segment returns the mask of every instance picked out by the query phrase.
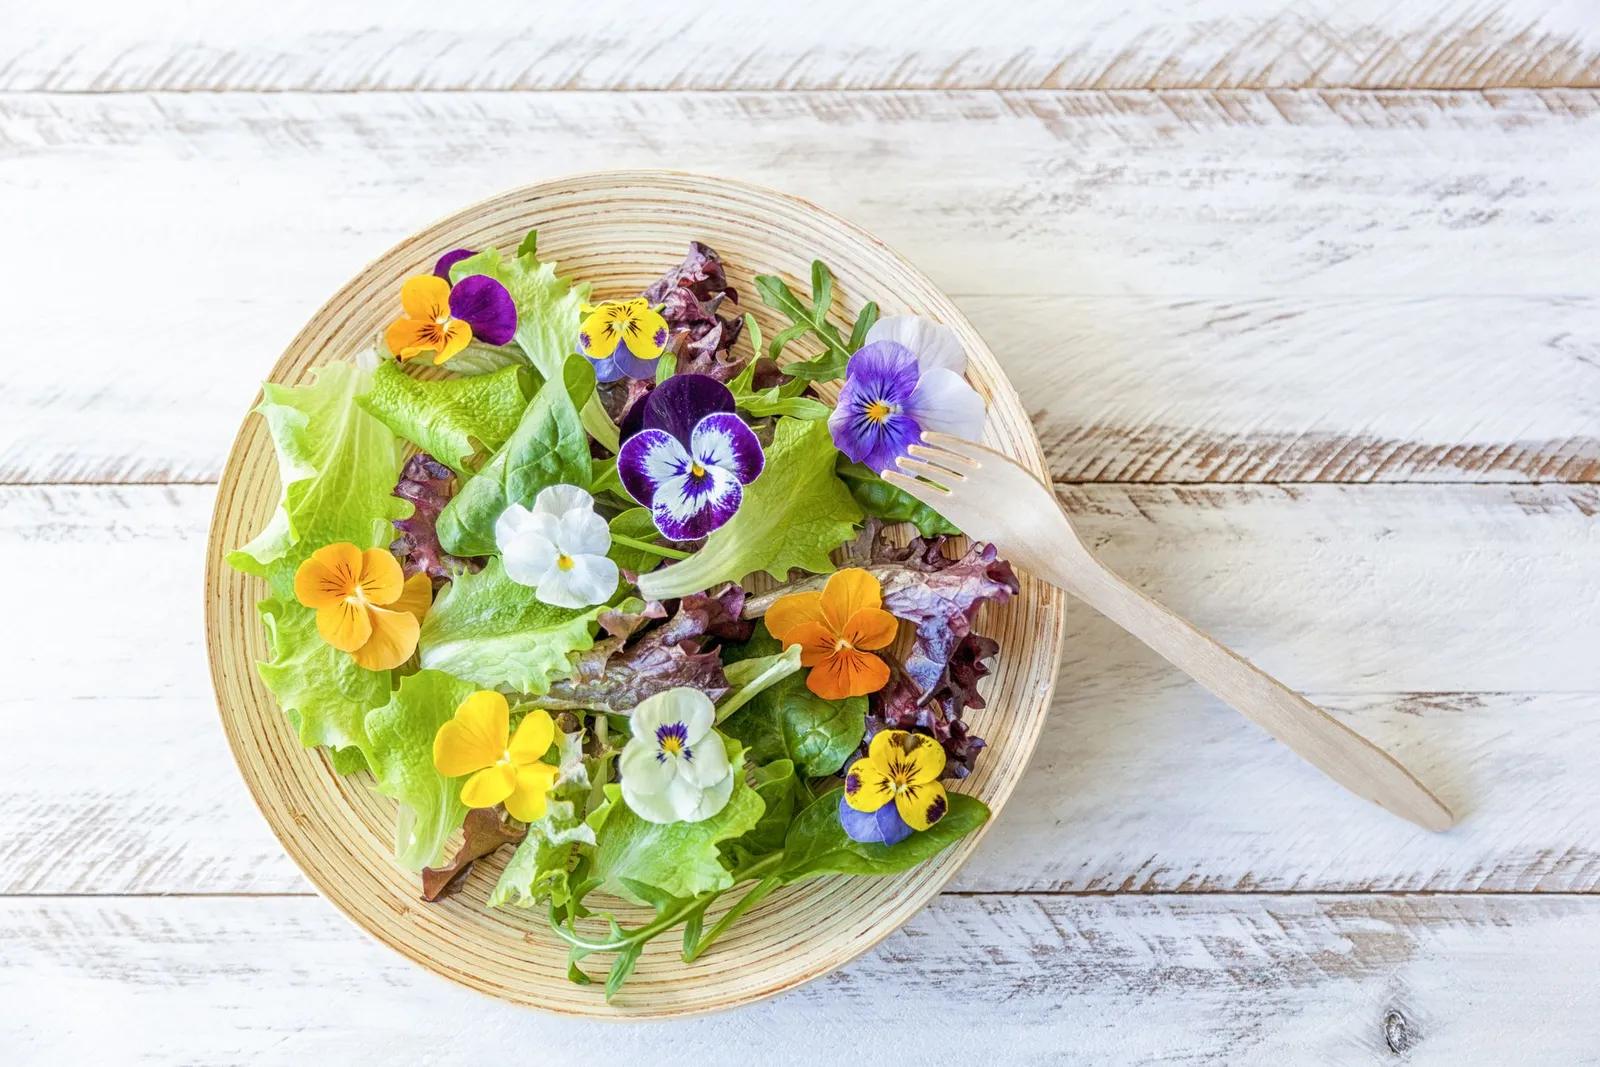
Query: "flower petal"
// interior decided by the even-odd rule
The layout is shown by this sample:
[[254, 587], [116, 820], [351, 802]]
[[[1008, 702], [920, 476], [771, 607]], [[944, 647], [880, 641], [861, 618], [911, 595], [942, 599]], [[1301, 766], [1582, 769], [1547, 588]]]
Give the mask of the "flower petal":
[[687, 541], [706, 536], [729, 521], [737, 511], [742, 501], [742, 487], [733, 475], [719, 468], [711, 467], [698, 477], [690, 474], [667, 480], [658, 490], [652, 502], [652, 517], [661, 533], [671, 540]]
[[555, 737], [554, 722], [547, 710], [535, 708], [526, 713], [506, 747], [514, 764], [529, 764], [539, 761], [551, 747]]
[[627, 377], [625, 373], [612, 357], [608, 357], [601, 359], [588, 357], [595, 371], [597, 383], [604, 384], [615, 382]]
[[823, 622], [806, 620], [791, 627], [783, 641], [785, 649], [798, 645], [801, 649], [801, 667], [815, 667], [834, 654], [838, 643], [838, 638], [835, 632]]
[[612, 540], [608, 522], [593, 511], [573, 509], [568, 511], [559, 518], [556, 540], [557, 549], [563, 554], [574, 557], [584, 555], [603, 557], [610, 549]]
[[688, 758], [680, 760], [679, 775], [697, 786], [708, 788], [720, 782], [730, 772], [731, 768], [721, 736], [708, 730], [699, 740], [691, 743], [688, 748]]
[[[557, 564], [545, 571], [535, 586], [536, 597], [548, 605], [566, 608], [579, 608], [605, 603], [615, 593], [620, 574], [617, 563], [599, 554], [558, 557]], [[569, 566], [562, 566], [561, 558], [571, 561]]]
[[626, 341], [619, 343], [612, 354], [611, 359], [624, 375], [631, 378], [648, 381], [653, 380], [656, 374], [656, 357], [642, 357], [634, 354]]
[[632, 788], [642, 793], [653, 795], [663, 792], [678, 772], [679, 764], [676, 760], [658, 757], [653, 738], [641, 737], [633, 739], [626, 745], [619, 760], [618, 767], [624, 783], [632, 782]]
[[905, 779], [910, 785], [919, 786], [937, 781], [943, 772], [946, 761], [945, 749], [935, 740], [924, 735], [911, 734], [907, 743], [910, 747], [897, 757], [902, 764], [909, 767], [910, 773]]
[[807, 688], [825, 700], [839, 700], [873, 693], [883, 688], [889, 680], [890, 673], [885, 661], [873, 654], [844, 647], [826, 657], [813, 668], [807, 678]]
[[963, 377], [947, 369], [933, 368], [923, 373], [905, 411], [923, 430], [943, 433], [969, 440], [981, 439], [985, 420], [984, 400]]
[[896, 753], [903, 750], [911, 736], [906, 730], [881, 730], [873, 736], [868, 749], [868, 758], [884, 769], [888, 768], [890, 758]]
[[845, 798], [841, 797], [839, 808], [840, 825], [849, 838], [865, 843], [880, 843], [893, 845], [909, 836], [914, 831], [900, 815], [896, 805], [887, 803], [873, 812], [862, 812], [851, 807]]
[[417, 616], [408, 611], [397, 611], [368, 605], [367, 611], [371, 622], [371, 635], [367, 641], [352, 653], [355, 662], [365, 669], [379, 671], [392, 669], [406, 662], [415, 651], [419, 640], [420, 624]]
[[653, 389], [645, 400], [644, 424], [648, 428], [666, 431], [687, 448], [691, 443], [693, 431], [703, 418], [717, 412], [734, 413], [735, 405], [733, 395], [726, 385], [707, 375], [697, 374], [679, 374], [671, 377]]
[[736, 413], [716, 412], [702, 418], [695, 426], [691, 435], [690, 454], [705, 467], [716, 467], [729, 472], [741, 483], [748, 485], [761, 475], [764, 465], [764, 456], [759, 440], [750, 428]]
[[507, 576], [519, 584], [535, 589], [548, 573], [555, 568], [559, 557], [559, 551], [552, 539], [525, 527], [514, 533], [515, 525], [510, 523], [502, 530], [501, 521], [496, 522], [496, 540]]
[[296, 599], [304, 606], [315, 609], [332, 607], [355, 593], [361, 574], [362, 553], [355, 545], [347, 542], [338, 542], [318, 549], [300, 565], [296, 572], [294, 583]]
[[434, 359], [435, 365], [441, 365], [466, 348], [472, 338], [472, 330], [469, 324], [459, 319], [453, 319], [444, 326], [444, 342], [437, 352]]
[[401, 595], [388, 606], [391, 610], [410, 612], [420, 621], [424, 618], [432, 603], [433, 595], [432, 580], [426, 572], [420, 571], [406, 580]]
[[533, 514], [546, 514], [559, 518], [571, 510], [593, 510], [594, 500], [589, 492], [578, 486], [563, 483], [548, 486], [540, 491], [535, 499], [532, 510]]
[[787, 647], [791, 642], [788, 635], [801, 625], [807, 623], [817, 623], [825, 626], [825, 618], [822, 608], [822, 593], [818, 591], [788, 594], [777, 599], [768, 609], [765, 616], [765, 623], [769, 633]]
[[[610, 327], [614, 312], [613, 304], [603, 303], [597, 306], [584, 306], [581, 310], [584, 315], [579, 327], [578, 351], [592, 360], [609, 360], [616, 348], [621, 334]], [[604, 381], [615, 379], [600, 379]]]
[[943, 817], [948, 808], [948, 796], [943, 786], [936, 781], [907, 788], [895, 797], [895, 806], [900, 816], [915, 830], [926, 830]]
[[509, 292], [500, 281], [485, 275], [471, 275], [456, 283], [449, 293], [449, 310], [452, 317], [467, 323], [471, 329], [471, 334], [492, 345], [508, 345], [514, 337], [518, 322], [516, 306]]
[[657, 789], [650, 789], [641, 784], [637, 775], [627, 775], [625, 771], [620, 783], [623, 798], [628, 807], [640, 818], [652, 823], [665, 824], [679, 821], [671, 792], [675, 777]]
[[647, 506], [651, 504], [659, 486], [669, 479], [685, 474], [692, 466], [692, 458], [684, 445], [664, 430], [647, 428], [636, 434], [623, 443], [618, 455], [618, 475], [624, 486], [633, 499]]
[[506, 810], [512, 817], [525, 822], [534, 822], [546, 815], [548, 800], [547, 793], [560, 773], [558, 768], [542, 762], [517, 765], [515, 773], [515, 785], [513, 790], [504, 800]]
[[898, 621], [894, 616], [880, 608], [871, 608], [856, 612], [841, 630], [840, 635], [856, 649], [869, 651], [886, 647], [894, 641], [898, 633]]
[[859, 612], [882, 608], [881, 585], [878, 579], [868, 571], [861, 568], [846, 568], [835, 572], [827, 581], [822, 592], [821, 605], [823, 621], [833, 632], [842, 636], [847, 624]]
[[965, 373], [966, 359], [960, 340], [953, 329], [924, 316], [893, 316], [879, 319], [868, 332], [865, 338], [867, 344], [883, 341], [893, 341], [915, 353], [920, 369], [925, 372], [936, 367], [946, 368], [958, 374]]
[[408, 319], [434, 322], [448, 314], [450, 287], [449, 282], [433, 274], [414, 276], [406, 280], [401, 287], [401, 302]]
[[509, 731], [509, 706], [504, 696], [495, 691], [483, 690], [471, 694], [456, 710], [452, 719], [441, 725], [434, 740], [434, 763], [437, 770], [447, 777], [456, 777], [492, 765], [501, 759], [507, 747]]
[[881, 341], [864, 345], [849, 358], [846, 372], [847, 382], [852, 383], [871, 400], [879, 400], [892, 405], [904, 405], [912, 395], [920, 375], [920, 369], [916, 355], [911, 349], [892, 341]]
[[470, 808], [488, 808], [500, 803], [510, 796], [515, 789], [517, 776], [515, 768], [507, 764], [496, 764], [473, 773], [463, 785], [460, 794], [461, 802]]
[[391, 323], [385, 334], [386, 344], [392, 354], [403, 361], [421, 353], [435, 350], [440, 343], [442, 331], [435, 321], [401, 318]]
[[865, 463], [876, 472], [892, 468], [895, 457], [908, 454], [907, 447], [919, 441], [921, 429], [907, 409], [915, 392], [919, 373], [913, 353], [896, 343], [885, 341], [863, 347], [850, 358], [845, 384], [829, 420], [830, 433], [836, 446], [854, 461]]
[[669, 799], [679, 814], [679, 820], [686, 822], [699, 822], [712, 817], [719, 813], [728, 803], [734, 786], [734, 772], [730, 770], [721, 780], [707, 787], [697, 787], [680, 774], [667, 789]]
[[371, 548], [362, 553], [359, 585], [362, 594], [369, 603], [382, 606], [390, 605], [400, 597], [404, 587], [405, 579], [402, 567], [387, 548]]
[[477, 253], [469, 249], [459, 248], [445, 253], [437, 260], [433, 271], [434, 275], [448, 282], [450, 275], [450, 268], [456, 263], [464, 259], [471, 257]]
[[346, 599], [327, 607], [319, 608], [316, 613], [317, 630], [325, 642], [338, 650], [353, 653], [365, 645], [372, 635], [373, 624], [369, 614], [370, 608], [354, 599]]
[[691, 687], [681, 686], [652, 695], [635, 708], [631, 717], [630, 727], [636, 737], [653, 737], [661, 727], [681, 722], [685, 727], [687, 740], [698, 741], [710, 727], [715, 718], [715, 709], [709, 697], [702, 691]]
[[845, 779], [844, 797], [849, 806], [858, 811], [868, 812], [875, 811], [890, 801], [894, 795], [893, 783], [881, 766], [869, 756], [855, 761], [846, 772]]

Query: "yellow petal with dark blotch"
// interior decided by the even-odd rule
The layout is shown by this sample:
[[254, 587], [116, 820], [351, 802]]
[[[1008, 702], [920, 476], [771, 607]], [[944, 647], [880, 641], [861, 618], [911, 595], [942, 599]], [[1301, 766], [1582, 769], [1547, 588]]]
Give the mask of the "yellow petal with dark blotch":
[[907, 768], [906, 782], [915, 787], [938, 781], [945, 767], [947, 757], [944, 749], [935, 739], [922, 735], [912, 735], [910, 740], [911, 748], [898, 757]]
[[887, 772], [891, 756], [903, 748], [906, 740], [910, 736], [906, 731], [894, 730], [880, 730], [873, 738], [869, 746], [868, 757]]
[[895, 797], [895, 801], [899, 814], [914, 830], [925, 831], [942, 818], [948, 807], [948, 798], [944, 787], [936, 781], [908, 788]]
[[888, 776], [876, 762], [869, 757], [855, 761], [845, 774], [845, 797], [848, 805], [858, 811], [875, 812], [894, 797], [893, 785]]
[[401, 303], [408, 318], [415, 320], [435, 321], [448, 315], [450, 284], [443, 279], [431, 274], [415, 276], [406, 280], [401, 287]]

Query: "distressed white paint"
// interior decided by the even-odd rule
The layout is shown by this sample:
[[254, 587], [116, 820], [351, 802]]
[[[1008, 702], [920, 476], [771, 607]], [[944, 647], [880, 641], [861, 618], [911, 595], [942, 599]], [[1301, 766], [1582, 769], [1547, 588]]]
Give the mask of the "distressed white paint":
[[1591, 7], [1580, 0], [1425, 0], [1399, 5], [1383, 0], [1199, 0], [1179, 5], [1153, 0], [1017, 0], [1002, 4], [815, 1], [778, 12], [762, 4], [732, 5], [696, 0], [649, 6], [612, 0], [581, 4], [477, 4], [444, 10], [419, 0], [393, 0], [380, 6], [300, 0], [240, 0], [219, 6], [155, 0], [132, 5], [103, 0], [20, 6], [8, 12], [6, 40], [0, 42], [0, 89], [94, 91], [162, 90], [589, 89], [1251, 88], [1354, 87], [1482, 88], [1515, 85], [1593, 85], [1600, 74], [1600, 38]]

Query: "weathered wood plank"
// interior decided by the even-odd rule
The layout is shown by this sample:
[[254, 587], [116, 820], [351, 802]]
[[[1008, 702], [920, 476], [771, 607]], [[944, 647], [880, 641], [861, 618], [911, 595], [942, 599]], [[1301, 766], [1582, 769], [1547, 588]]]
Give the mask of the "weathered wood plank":
[[554, 90], [1088, 88], [1482, 88], [1600, 84], [1600, 36], [1585, 4], [1552, 0], [1505, 0], [1489, 8], [1463, 0], [1396, 5], [1378, 0], [1204, 0], [1179, 6], [1088, 0], [1065, 6], [1045, 0], [942, 7], [934, 19], [922, 5], [816, 0], [775, 30], [768, 11], [693, 0], [649, 9], [609, 0], [577, 7], [480, 5], [449, 12], [412, 0], [375, 4], [326, 4], [302, 0], [207, 7], [166, 0], [137, 6], [86, 0], [72, 5], [36, 5], [13, 12], [0, 53], [0, 89], [21, 91], [550, 89]]
[[[644, 159], [781, 185], [856, 219], [900, 248], [968, 306], [1031, 405], [1062, 480], [1592, 480], [1600, 476], [1599, 304], [1593, 277], [1572, 270], [1600, 240], [1600, 212], [1587, 177], [1600, 167], [1593, 93], [1381, 94], [1332, 93], [439, 94], [0, 96], [0, 221], [25, 255], [5, 268], [14, 298], [40, 320], [60, 324], [71, 353], [17, 361], [0, 388], [0, 482], [209, 481], [258, 380], [312, 309], [370, 257], [426, 220], [503, 186], [563, 171]], [[154, 295], [134, 274], [166, 278], [160, 301], [175, 303], [173, 328], [145, 329]], [[718, 130], [718, 153], [701, 150], [706, 130]]]
[[695, 1022], [606, 1027], [514, 1009], [454, 987], [375, 945], [316, 898], [0, 899], [0, 1026], [13, 1062], [44, 1065], [73, 1062], [386, 1065], [423, 1056], [491, 1062], [510, 1048], [533, 1048], [552, 1063], [592, 1058], [600, 1041], [608, 1063], [706, 1067], [749, 1063], [754, 1048], [844, 1048], [882, 1065], [945, 1063], [951, 1049], [967, 1049], [997, 1063], [1363, 1064], [1389, 1060], [1399, 1050], [1411, 1065], [1590, 1062], [1593, 1018], [1600, 1007], [1594, 960], [1600, 951], [1600, 899], [1578, 897], [1253, 897], [944, 897], [861, 961], [777, 1000]]
[[[1137, 488], [1094, 486], [1063, 491], [1078, 524], [1113, 567], [1397, 753], [1464, 817], [1451, 834], [1431, 837], [1350, 798], [1086, 608], [1073, 610], [1056, 711], [1018, 796], [957, 885], [969, 890], [1593, 890], [1600, 885], [1600, 796], [1592, 787], [1592, 754], [1600, 744], [1600, 578], [1591, 564], [1600, 549], [1600, 498], [1593, 487], [1442, 486]], [[10, 577], [12, 602], [27, 605], [27, 624], [8, 628], [8, 662], [23, 664], [0, 694], [0, 825], [19, 829], [0, 837], [0, 893], [302, 893], [306, 888], [247, 799], [215, 720], [199, 637], [201, 551], [213, 491], [205, 487], [0, 489], [0, 557], [29, 562]]]

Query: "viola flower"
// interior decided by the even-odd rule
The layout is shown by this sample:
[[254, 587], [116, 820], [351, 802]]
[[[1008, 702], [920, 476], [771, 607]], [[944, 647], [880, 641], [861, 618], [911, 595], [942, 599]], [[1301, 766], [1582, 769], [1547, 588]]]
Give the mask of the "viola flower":
[[371, 670], [388, 670], [399, 666], [411, 657], [419, 640], [420, 622], [432, 602], [432, 582], [424, 572], [404, 579], [402, 567], [386, 549], [374, 548], [363, 551], [350, 542], [339, 542], [320, 548], [298, 567], [293, 585], [298, 603], [315, 610], [318, 632], [329, 645], [351, 654], [358, 666]]
[[735, 769], [730, 765], [721, 735], [712, 729], [716, 714], [711, 699], [697, 688], [679, 687], [650, 696], [636, 707], [631, 716], [632, 735], [619, 757], [622, 796], [630, 809], [641, 818], [653, 823], [698, 822], [716, 815], [727, 804], [733, 790]]
[[560, 773], [558, 768], [542, 761], [555, 739], [554, 722], [547, 711], [537, 708], [526, 713], [513, 736], [509, 727], [510, 710], [506, 697], [496, 691], [473, 692], [456, 710], [453, 718], [441, 725], [434, 739], [433, 762], [439, 774], [452, 778], [471, 774], [460, 790], [460, 801], [470, 808], [489, 808], [503, 802], [509, 815], [523, 822], [534, 822], [546, 814], [547, 792]]
[[806, 687], [824, 699], [837, 700], [876, 692], [889, 682], [891, 672], [883, 659], [870, 653], [892, 643], [898, 630], [897, 619], [882, 608], [881, 584], [873, 574], [857, 567], [835, 571], [821, 591], [789, 594], [773, 602], [765, 617], [769, 632], [786, 647], [801, 646], [801, 666], [811, 668]]
[[[945, 762], [944, 750], [934, 739], [904, 731], [883, 730], [874, 736], [866, 757], [856, 760], [847, 770], [840, 823], [852, 840], [894, 843], [908, 835], [898, 829], [896, 818], [911, 830], [926, 830], [939, 821], [948, 809], [948, 795], [939, 781]], [[867, 818], [846, 816], [846, 808]], [[894, 808], [894, 818], [883, 811], [887, 807]]]
[[606, 302], [593, 306], [585, 305], [580, 309], [583, 315], [578, 338], [578, 350], [595, 365], [597, 380], [602, 383], [614, 382], [624, 377], [653, 381], [656, 371], [656, 361], [664, 350], [668, 337], [668, 326], [663, 316], [642, 297], [623, 301]]
[[495, 522], [495, 537], [507, 576], [517, 583], [533, 588], [539, 600], [556, 607], [577, 608], [604, 603], [615, 593], [619, 577], [618, 565], [607, 556], [612, 540], [608, 523], [593, 511], [593, 496], [577, 486], [562, 484], [541, 489], [531, 510], [519, 504], [511, 504]]
[[908, 455], [907, 446], [920, 442], [921, 432], [929, 430], [975, 440], [981, 436], [985, 416], [984, 401], [963, 377], [966, 359], [956, 334], [948, 327], [921, 316], [897, 316], [879, 320], [867, 333], [864, 345], [849, 358], [845, 383], [828, 423], [835, 445], [853, 461], [865, 463], [874, 473], [895, 469], [895, 458]]
[[624, 486], [636, 501], [650, 507], [657, 528], [670, 540], [685, 541], [703, 537], [730, 521], [742, 502], [743, 487], [756, 479], [764, 468], [764, 453], [754, 433], [735, 412], [735, 401], [729, 388], [707, 375], [674, 375], [653, 390], [644, 401], [643, 428], [625, 439], [618, 455], [618, 471]]
[[436, 262], [433, 272], [435, 276], [443, 279], [448, 282], [450, 278], [450, 269], [456, 263], [477, 254], [474, 250], [459, 248], [446, 252]]
[[517, 324], [516, 305], [502, 283], [485, 275], [471, 275], [452, 287], [448, 281], [434, 274], [414, 276], [402, 284], [401, 299], [405, 314], [390, 325], [385, 336], [390, 351], [403, 361], [431, 351], [435, 365], [443, 364], [466, 347], [474, 336], [490, 345], [505, 345], [513, 339]]

